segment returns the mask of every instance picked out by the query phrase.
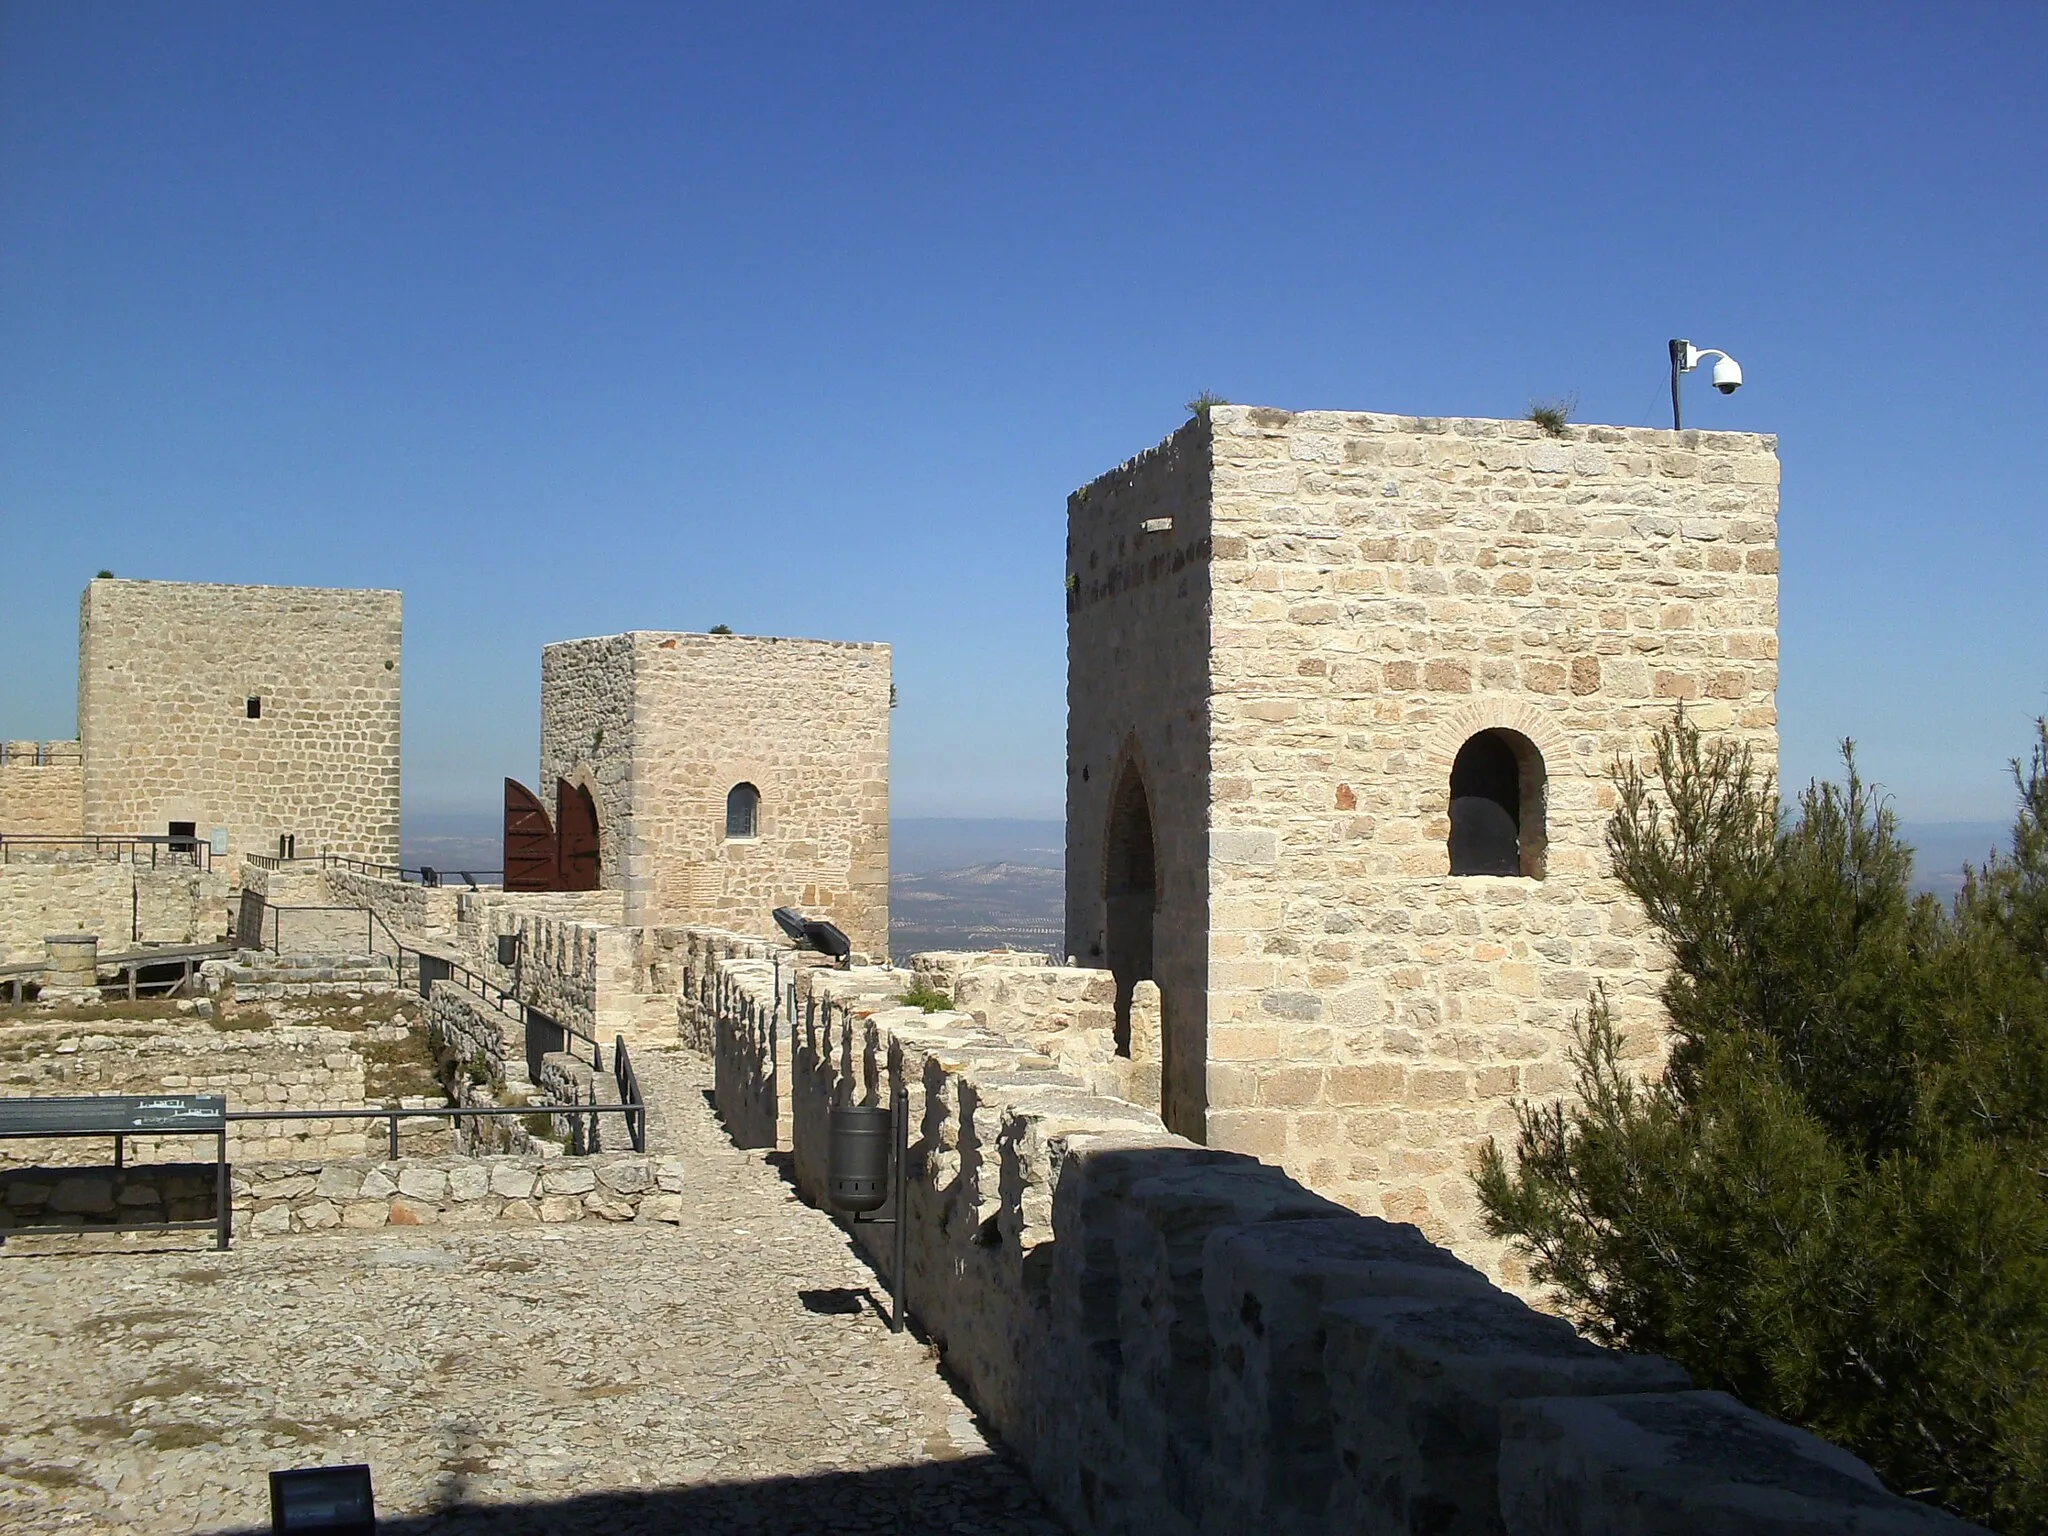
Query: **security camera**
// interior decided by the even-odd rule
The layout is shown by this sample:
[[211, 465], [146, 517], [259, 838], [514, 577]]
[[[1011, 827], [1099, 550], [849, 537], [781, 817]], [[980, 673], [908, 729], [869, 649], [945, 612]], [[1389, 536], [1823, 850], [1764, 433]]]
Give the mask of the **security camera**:
[[1693, 371], [1709, 356], [1716, 359], [1711, 375], [1712, 384], [1723, 395], [1732, 395], [1742, 384], [1741, 369], [1734, 359], [1718, 349], [1699, 349], [1688, 340], [1673, 338], [1669, 345], [1674, 430], [1683, 426], [1680, 391], [1680, 377]]

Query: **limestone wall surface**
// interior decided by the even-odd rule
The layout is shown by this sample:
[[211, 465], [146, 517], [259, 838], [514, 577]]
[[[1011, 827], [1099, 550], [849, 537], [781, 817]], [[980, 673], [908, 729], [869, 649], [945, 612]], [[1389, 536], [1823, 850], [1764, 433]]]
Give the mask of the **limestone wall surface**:
[[221, 937], [228, 908], [227, 876], [186, 865], [149, 866], [87, 855], [66, 855], [0, 863], [0, 965], [29, 963], [43, 959], [45, 934], [69, 932], [98, 935], [103, 955], [126, 953], [140, 943], [197, 944]]
[[0, 744], [0, 834], [71, 837], [83, 832], [83, 769], [81, 747], [78, 741], [7, 741]]
[[[1615, 760], [1640, 760], [1680, 702], [1702, 729], [1746, 743], [1766, 769], [1775, 765], [1777, 455], [1774, 437], [1571, 426], [1554, 438], [1532, 424], [1217, 406], [1152, 453], [1097, 482], [1071, 502], [1070, 752], [1077, 775], [1159, 726], [1125, 695], [1179, 694], [1192, 666], [1205, 673], [1203, 696], [1180, 720], [1204, 742], [1183, 756], [1198, 792], [1157, 797], [1162, 947], [1177, 942], [1184, 922], [1167, 911], [1180, 848], [1204, 839], [1206, 910], [1195, 977], [1205, 1008], [1199, 1114], [1173, 1115], [1177, 970], [1160, 961], [1170, 1122], [1211, 1145], [1267, 1156], [1348, 1206], [1413, 1222], [1502, 1276], [1509, 1257], [1484, 1242], [1466, 1173], [1480, 1140], [1512, 1129], [1512, 1099], [1565, 1088], [1571, 1019], [1603, 985], [1646, 1065], [1659, 1053], [1661, 957], [1641, 913], [1609, 876], [1603, 842]], [[1487, 730], [1510, 731], [1536, 755], [1520, 876], [1451, 876], [1447, 848], [1451, 766], [1464, 743]], [[1206, 494], [1205, 625], [1155, 625], [1121, 651], [1113, 616], [1165, 560], [1134, 566], [1142, 517], [1162, 508], [1180, 524]], [[1100, 791], [1070, 794], [1070, 943], [1078, 955], [1095, 942], [1088, 915], [1103, 862]], [[1178, 461], [1193, 454], [1207, 465], [1202, 479]]]
[[[324, 851], [393, 864], [398, 858], [399, 820], [401, 597], [397, 592], [173, 583], [102, 578], [89, 583], [81, 600], [79, 716], [84, 753], [83, 820], [88, 832], [164, 834], [171, 821], [192, 821], [201, 837], [224, 827], [231, 853], [275, 853], [280, 834], [293, 834], [300, 854]], [[258, 699], [260, 718], [248, 718], [250, 699]]]
[[[1092, 1094], [1040, 1052], [981, 1027], [970, 1017], [893, 1006], [904, 972], [807, 968], [797, 972], [797, 1041], [787, 1064], [792, 1160], [801, 1195], [822, 1204], [829, 1115], [833, 1105], [889, 1102], [900, 1085], [909, 1099], [906, 1296], [913, 1317], [1067, 1523], [1078, 1533], [1505, 1532], [1515, 1535], [1674, 1530], [1959, 1532], [1976, 1528], [1890, 1494], [1854, 1457], [1691, 1384], [1671, 1362], [1604, 1351], [1506, 1293], [1411, 1225], [1353, 1213], [1258, 1159], [1178, 1138], [1143, 1108]], [[763, 991], [760, 957], [722, 954], [734, 936], [709, 934], [693, 947], [693, 1006], [711, 1011], [714, 1043], [737, 1042], [777, 1000]], [[853, 1228], [878, 1267], [886, 1264], [891, 1228]], [[719, 1080], [758, 1100], [737, 1054]]]
[[[1161, 997], [1167, 1123], [1188, 1134], [1201, 1135], [1207, 1029], [1209, 773], [1211, 460], [1208, 423], [1198, 418], [1149, 451], [1076, 492], [1068, 502], [1068, 709], [1066, 883], [1067, 952], [1088, 966], [1156, 981]], [[1131, 909], [1132, 897], [1109, 855], [1119, 787], [1140, 786], [1150, 820], [1152, 913]]]
[[[701, 924], [768, 933], [772, 908], [788, 904], [837, 923], [862, 951], [880, 955], [887, 950], [889, 649], [883, 645], [702, 634], [639, 632], [549, 645], [543, 655], [541, 778], [548, 799], [558, 777], [589, 788], [599, 811], [602, 880], [625, 892], [627, 925]], [[760, 793], [756, 836], [727, 837], [727, 794], [742, 783]]]

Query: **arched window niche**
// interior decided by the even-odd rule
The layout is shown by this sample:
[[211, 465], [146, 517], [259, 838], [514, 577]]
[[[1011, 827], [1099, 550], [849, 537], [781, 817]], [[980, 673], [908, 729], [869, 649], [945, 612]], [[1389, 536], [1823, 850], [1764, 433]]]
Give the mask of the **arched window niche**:
[[725, 832], [727, 840], [749, 840], [758, 837], [760, 801], [760, 792], [752, 783], [742, 782], [732, 787], [727, 796]]
[[1467, 738], [1456, 755], [1451, 771], [1449, 853], [1451, 875], [1519, 876], [1540, 879], [1544, 876], [1547, 841], [1545, 821], [1546, 775], [1541, 753], [1529, 738], [1506, 728], [1489, 728]]

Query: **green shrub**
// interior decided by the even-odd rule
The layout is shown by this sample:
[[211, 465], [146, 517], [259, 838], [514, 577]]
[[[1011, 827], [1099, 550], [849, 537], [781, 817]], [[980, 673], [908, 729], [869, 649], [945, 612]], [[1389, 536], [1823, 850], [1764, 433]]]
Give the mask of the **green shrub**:
[[1811, 785], [1784, 821], [1774, 786], [1739, 749], [1710, 745], [1682, 718], [1659, 737], [1655, 783], [1624, 767], [1608, 840], [1618, 878], [1643, 905], [1673, 960], [1662, 995], [1671, 1028], [1669, 1064], [1649, 1083], [1630, 1074], [1605, 996], [1596, 996], [1579, 1032], [1577, 1104], [1521, 1107], [1515, 1164], [1489, 1144], [1477, 1180], [1490, 1231], [1511, 1239], [1590, 1335], [1679, 1360], [1701, 1381], [1823, 1435], [1870, 1461], [1894, 1488], [2012, 1532], [2048, 1532], [2048, 725], [2039, 724], [2031, 766], [2013, 765], [2022, 800], [2010, 851], [1972, 874], [1952, 909], [1908, 892], [1911, 855], [1845, 745], [1846, 783]]
[[927, 1013], [952, 1010], [954, 1005], [950, 995], [932, 988], [925, 982], [920, 980], [904, 993], [899, 995], [898, 1001], [907, 1006], [915, 1006]]

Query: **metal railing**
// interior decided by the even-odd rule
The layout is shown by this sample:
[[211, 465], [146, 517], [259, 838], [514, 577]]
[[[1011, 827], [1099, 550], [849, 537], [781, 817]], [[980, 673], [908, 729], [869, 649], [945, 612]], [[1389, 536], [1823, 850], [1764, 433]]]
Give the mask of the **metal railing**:
[[32, 756], [10, 751], [10, 744], [0, 740], [0, 766], [26, 761], [37, 767], [61, 765], [74, 766], [82, 764], [82, 744], [78, 742], [34, 743]]
[[451, 877], [461, 880], [470, 890], [484, 889], [494, 878], [501, 884], [503, 871], [495, 869], [463, 870], [444, 870], [433, 866], [409, 867], [326, 853], [303, 856], [244, 855], [246, 863], [268, 870], [280, 870], [301, 862], [324, 869], [336, 869], [433, 888], [445, 885]]
[[142, 850], [147, 849], [151, 868], [164, 864], [188, 864], [203, 870], [212, 869], [212, 846], [208, 838], [137, 835], [106, 836], [100, 835], [65, 836], [38, 834], [0, 834], [0, 863], [12, 863], [17, 852], [28, 856], [39, 851], [57, 851], [69, 848], [109, 855], [114, 862], [142, 864]]
[[[618, 1114], [628, 1116], [629, 1129], [644, 1113], [644, 1107], [637, 1103], [613, 1105], [536, 1105], [514, 1106], [274, 1110], [229, 1110], [226, 1115], [227, 1121], [359, 1120], [383, 1119], [388, 1122], [388, 1159], [399, 1158], [399, 1121], [414, 1118], [476, 1119], [567, 1114]], [[635, 1151], [644, 1151], [644, 1135], [634, 1134]]]
[[644, 1100], [622, 1035], [615, 1035], [614, 1048], [614, 1075], [621, 1101], [621, 1106], [635, 1111], [627, 1120], [627, 1129], [635, 1152], [645, 1152], [645, 1117]]
[[[391, 947], [395, 966], [402, 974], [404, 957], [410, 953], [416, 962], [418, 994], [429, 998], [433, 981], [445, 979], [466, 989], [523, 1027], [530, 1075], [538, 1079], [541, 1058], [552, 1051], [566, 1052], [571, 1037], [589, 1046], [592, 1071], [604, 1070], [601, 1041], [571, 1024], [548, 1016], [457, 960], [404, 943], [372, 908], [333, 906], [276, 906], [265, 902], [265, 914], [287, 912], [342, 912], [358, 914], [366, 920], [366, 947], [374, 957], [377, 931], [381, 930]], [[615, 1106], [538, 1106], [525, 1110], [462, 1110], [464, 1114], [574, 1111], [595, 1108], [606, 1113], [629, 1110], [628, 1129], [635, 1151], [645, 1151], [645, 1109], [623, 1037], [615, 1034], [613, 1074], [623, 1104]], [[281, 923], [272, 923], [271, 943], [262, 946], [281, 956]], [[311, 1112], [274, 1112], [274, 1118], [312, 1117]], [[441, 1111], [392, 1111], [388, 1113], [445, 1113]], [[242, 1112], [254, 1118], [259, 1112]]]
[[[144, 991], [160, 990], [167, 996], [183, 988], [203, 961], [232, 955], [237, 947], [229, 942], [209, 945], [169, 946], [98, 957], [95, 970], [113, 970], [118, 987], [124, 976], [127, 1001], [137, 1001]], [[21, 1005], [27, 985], [38, 984], [47, 973], [47, 961], [0, 966], [0, 991], [5, 993], [11, 1006]], [[142, 971], [167, 968], [178, 967], [178, 975], [142, 979]]]

